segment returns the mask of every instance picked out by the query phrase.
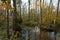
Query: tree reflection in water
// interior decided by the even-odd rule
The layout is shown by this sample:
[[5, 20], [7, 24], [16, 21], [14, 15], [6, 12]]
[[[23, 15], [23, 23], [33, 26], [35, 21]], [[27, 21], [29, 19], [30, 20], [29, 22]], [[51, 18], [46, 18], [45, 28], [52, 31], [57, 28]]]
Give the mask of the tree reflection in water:
[[[40, 31], [36, 31], [36, 30], [37, 29], [33, 28], [29, 30], [26, 29], [22, 30], [22, 40], [46, 40], [44, 39], [49, 40], [54, 40], [54, 32], [50, 32], [42, 31], [41, 34], [42, 32], [41, 37], [43, 38], [39, 39]], [[56, 40], [60, 40], [59, 32], [58, 34], [57, 32], [56, 39]], [[37, 30], [40, 30], [38, 27]]]

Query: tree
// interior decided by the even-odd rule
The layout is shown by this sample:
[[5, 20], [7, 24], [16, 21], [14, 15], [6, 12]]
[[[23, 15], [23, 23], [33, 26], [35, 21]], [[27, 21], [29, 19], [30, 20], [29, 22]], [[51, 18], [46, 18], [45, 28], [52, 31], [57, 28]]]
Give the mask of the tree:
[[[19, 17], [17, 18], [18, 15], [17, 15], [17, 11], [16, 11], [16, 0], [13, 0], [13, 5], [15, 9], [13, 14], [13, 31], [16, 31], [14, 32], [16, 34], [17, 31], [19, 32], [19, 35], [18, 36], [21, 37], [21, 30], [23, 30], [21, 29], [21, 26], [20, 26], [22, 22], [21, 17]], [[20, 10], [20, 14], [21, 14], [21, 10]], [[20, 5], [21, 8], [21, 5]], [[20, 9], [22, 9], [20, 8]], [[21, 1], [21, 0], [20, 0]], [[20, 25], [19, 24], [20, 24]]]
[[7, 13], [6, 17], [7, 15], [7, 33], [8, 39], [10, 39], [9, 28], [9, 7], [11, 7], [10, 4], [11, 0], [0, 0], [2, 1], [2, 5], [4, 6], [1, 7], [6, 8]]
[[54, 34], [55, 36], [55, 40], [56, 40], [56, 35], [57, 31], [59, 31], [60, 22], [59, 19], [58, 15], [59, 11], [58, 13], [59, 8], [59, 4], [60, 0], [58, 0], [57, 11], [56, 18], [55, 29], [56, 30]]

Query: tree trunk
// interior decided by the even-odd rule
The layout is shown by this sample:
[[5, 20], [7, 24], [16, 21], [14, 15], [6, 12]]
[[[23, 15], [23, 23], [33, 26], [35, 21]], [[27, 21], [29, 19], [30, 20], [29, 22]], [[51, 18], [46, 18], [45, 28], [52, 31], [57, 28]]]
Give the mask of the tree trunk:
[[[59, 4], [60, 0], [58, 0], [57, 11], [56, 18], [56, 22], [59, 21], [57, 20], [58, 16]], [[55, 25], [55, 30], [57, 30], [55, 33], [54, 31], [54, 39], [56, 40], [56, 35], [58, 30], [56, 28], [56, 27]]]
[[13, 31], [16, 31], [14, 32], [16, 35], [17, 30], [19, 33], [18, 37], [19, 36], [20, 38], [21, 34], [21, 30], [22, 30], [19, 24], [21, 24], [22, 20], [21, 21], [21, 17], [19, 18], [16, 17], [20, 17], [17, 15], [16, 6], [16, 0], [13, 0], [13, 5], [15, 9], [13, 15]]
[[8, 39], [10, 39], [9, 28], [9, 11], [7, 10], [6, 9], [7, 13], [7, 33]]
[[41, 2], [43, 1], [40, 0], [40, 24], [39, 22], [40, 30], [40, 40], [41, 40], [41, 34], [42, 30], [41, 32], [42, 22], [42, 13]]
[[28, 10], [29, 10], [28, 13], [28, 22], [30, 19], [30, 0], [28, 0], [29, 5]]

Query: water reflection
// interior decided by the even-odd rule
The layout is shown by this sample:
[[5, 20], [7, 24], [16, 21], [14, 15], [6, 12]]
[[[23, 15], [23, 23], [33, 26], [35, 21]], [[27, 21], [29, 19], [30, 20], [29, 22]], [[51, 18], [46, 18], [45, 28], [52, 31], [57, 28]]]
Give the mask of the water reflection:
[[[40, 40], [40, 29], [38, 28], [36, 29], [36, 28], [33, 28], [29, 30], [27, 29], [22, 30], [22, 40], [29, 40], [30, 39], [30, 40]], [[44, 37], [48, 40], [47, 37], [50, 38], [51, 40], [54, 40], [54, 32], [44, 32], [44, 31], [42, 31], [43, 33], [41, 35], [45, 36], [43, 37], [44, 40]], [[60, 33], [57, 33], [57, 35], [56, 35], [56, 40], [60, 40]], [[46, 36], [48, 36], [46, 37]], [[47, 34], [46, 34], [47, 33]], [[42, 40], [42, 39], [41, 39]]]
[[[28, 40], [30, 36], [30, 40], [35, 40], [36, 39], [39, 40], [40, 31], [39, 28], [35, 29], [37, 28], [33, 28], [29, 30], [26, 29], [22, 30], [22, 40]], [[37, 38], [38, 38], [39, 39], [37, 39]]]
[[26, 29], [22, 30], [22, 40], [28, 40], [28, 31], [29, 30]]
[[48, 32], [49, 35], [52, 40], [54, 40], [54, 32]]

